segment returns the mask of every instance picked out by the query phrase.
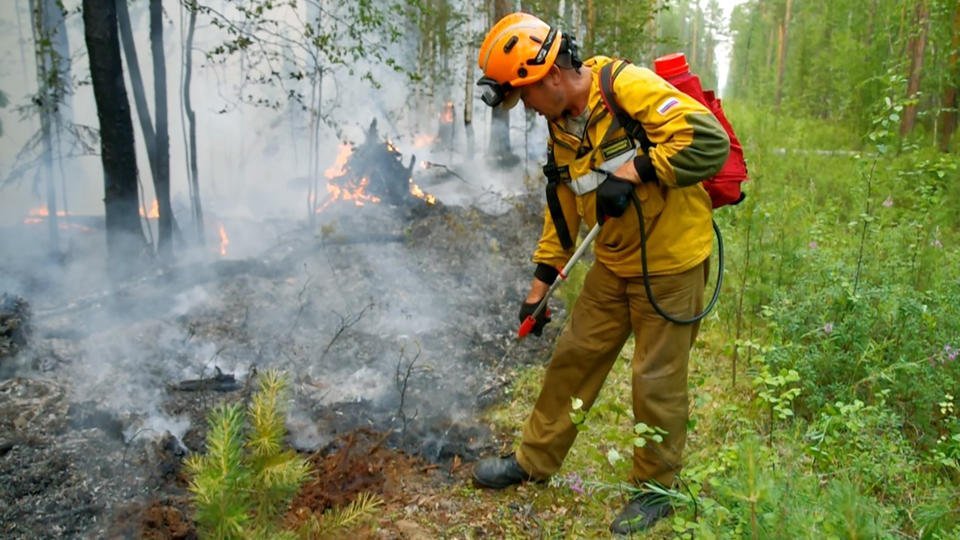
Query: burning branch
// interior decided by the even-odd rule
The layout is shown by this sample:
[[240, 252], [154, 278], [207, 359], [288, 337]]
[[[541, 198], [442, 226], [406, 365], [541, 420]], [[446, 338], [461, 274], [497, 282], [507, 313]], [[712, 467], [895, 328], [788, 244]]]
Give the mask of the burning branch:
[[337, 201], [349, 202], [356, 206], [384, 202], [394, 206], [409, 205], [420, 199], [430, 205], [437, 204], [436, 197], [423, 192], [411, 179], [416, 158], [412, 155], [408, 165], [403, 164], [401, 154], [391, 142], [380, 138], [375, 118], [366, 132], [366, 141], [359, 145], [341, 144], [335, 162], [322, 173], [326, 180], [326, 200], [321, 200], [315, 191], [310, 193], [308, 202], [314, 213], [320, 213]]

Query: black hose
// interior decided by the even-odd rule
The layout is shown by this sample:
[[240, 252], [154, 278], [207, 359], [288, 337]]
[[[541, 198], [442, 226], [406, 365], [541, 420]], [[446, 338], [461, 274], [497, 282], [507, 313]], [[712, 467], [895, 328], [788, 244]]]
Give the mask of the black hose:
[[640, 201], [634, 190], [632, 200], [638, 216], [641, 242], [641, 260], [644, 288], [651, 305], [660, 316], [672, 323], [684, 325], [692, 324], [701, 320], [714, 308], [717, 302], [722, 284], [724, 264], [724, 252], [721, 232], [715, 220], [712, 220], [713, 229], [717, 238], [718, 248], [718, 272], [716, 286], [711, 299], [702, 312], [688, 319], [679, 319], [665, 312], [657, 303], [650, 285], [649, 279], [646, 248], [647, 235]]

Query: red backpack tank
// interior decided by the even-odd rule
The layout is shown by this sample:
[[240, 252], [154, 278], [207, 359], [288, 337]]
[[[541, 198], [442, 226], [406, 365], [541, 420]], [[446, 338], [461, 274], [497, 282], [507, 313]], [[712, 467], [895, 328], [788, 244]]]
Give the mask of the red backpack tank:
[[[681, 91], [692, 97], [707, 107], [720, 122], [730, 139], [730, 152], [727, 160], [719, 172], [702, 183], [711, 198], [713, 208], [737, 204], [745, 198], [740, 185], [749, 179], [742, 147], [722, 109], [721, 101], [713, 91], [704, 91], [697, 75], [691, 73], [683, 53], [674, 53], [656, 59], [654, 63], [655, 72]], [[630, 135], [639, 140], [645, 151], [652, 145], [639, 122], [630, 117], [610, 96], [614, 95], [613, 90], [613, 83], [617, 74], [627, 63], [623, 62], [617, 70], [612, 69], [612, 62], [601, 69], [600, 89], [604, 103]]]

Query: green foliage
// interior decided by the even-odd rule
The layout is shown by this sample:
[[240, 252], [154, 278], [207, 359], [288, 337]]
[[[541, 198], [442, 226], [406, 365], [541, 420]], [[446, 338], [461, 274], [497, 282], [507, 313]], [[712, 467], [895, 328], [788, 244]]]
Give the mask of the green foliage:
[[311, 515], [303, 524], [298, 531], [299, 537], [308, 539], [337, 537], [344, 534], [351, 528], [355, 527], [374, 516], [377, 510], [382, 506], [383, 502], [379, 496], [370, 493], [362, 492], [352, 502], [342, 508], [328, 510], [322, 517]]
[[413, 69], [395, 59], [394, 48], [404, 35], [404, 20], [395, 13], [402, 13], [409, 2], [364, 0], [333, 4], [309, 1], [303, 9], [295, 0], [229, 1], [224, 5], [196, 0], [183, 0], [188, 9], [195, 10], [222, 33], [222, 40], [205, 53], [211, 62], [224, 63], [239, 55], [244, 61], [244, 86], [259, 86], [263, 92], [255, 93], [245, 89], [241, 98], [257, 105], [279, 108], [290, 98], [324, 117], [327, 113], [315, 102], [316, 96], [303, 94], [297, 82], [307, 80], [316, 82], [328, 74], [344, 73], [357, 76], [378, 87], [377, 71], [383, 66], [413, 76]]
[[[795, 114], [843, 123], [860, 132], [868, 131], [872, 117], [869, 113], [874, 103], [889, 95], [906, 96], [911, 66], [911, 44], [918, 36], [921, 25], [916, 18], [916, 2], [905, 0], [866, 2], [847, 0], [820, 2], [793, 0], [789, 22], [786, 16], [786, 0], [749, 0], [735, 7], [731, 20], [731, 30], [734, 37], [728, 96], [746, 99], [758, 105], [774, 104], [777, 86], [781, 85], [784, 108]], [[926, 43], [920, 80], [919, 119], [924, 134], [931, 133], [942, 106], [940, 99], [946, 87], [956, 84], [956, 74], [950, 70], [950, 46], [938, 46], [951, 42], [953, 15], [958, 8], [957, 0], [929, 0]], [[785, 54], [782, 82], [778, 82], [780, 50]]]
[[207, 454], [190, 456], [185, 463], [191, 479], [189, 489], [194, 498], [198, 528], [204, 537], [223, 539], [250, 538], [277, 538], [293, 534], [282, 530], [278, 521], [310, 471], [308, 462], [291, 450], [282, 449], [285, 434], [283, 401], [287, 384], [278, 372], [268, 371], [260, 375], [259, 389], [245, 412], [240, 404], [222, 405], [212, 411], [208, 421]]
[[768, 408], [770, 417], [769, 433], [772, 441], [774, 430], [774, 424], [776, 419], [783, 421], [793, 417], [794, 413], [792, 407], [793, 401], [800, 394], [801, 389], [792, 385], [800, 380], [798, 372], [792, 369], [781, 368], [776, 374], [772, 373], [768, 365], [764, 364], [761, 368], [760, 372], [753, 380], [753, 385], [757, 390], [757, 398]]

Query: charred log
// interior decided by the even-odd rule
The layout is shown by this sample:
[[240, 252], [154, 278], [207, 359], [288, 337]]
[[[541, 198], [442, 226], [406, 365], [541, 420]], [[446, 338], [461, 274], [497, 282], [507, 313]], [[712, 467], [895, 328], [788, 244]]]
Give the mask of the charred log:
[[174, 388], [175, 390], [191, 392], [196, 391], [206, 391], [229, 392], [241, 389], [244, 386], [235, 378], [233, 374], [224, 374], [217, 366], [215, 375], [213, 377], [181, 381]]

